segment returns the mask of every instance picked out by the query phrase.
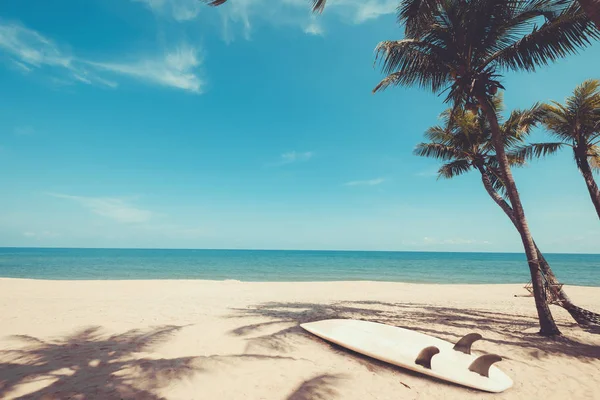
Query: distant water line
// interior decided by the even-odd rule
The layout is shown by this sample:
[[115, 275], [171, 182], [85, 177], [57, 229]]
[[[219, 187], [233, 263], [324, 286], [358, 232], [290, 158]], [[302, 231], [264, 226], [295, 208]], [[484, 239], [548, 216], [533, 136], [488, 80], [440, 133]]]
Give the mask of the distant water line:
[[[497, 283], [523, 283], [529, 280], [528, 269], [523, 254], [499, 253], [388, 252], [350, 251], [283, 251], [241, 250], [170, 250], [148, 249], [67, 249], [45, 248], [0, 248], [0, 277], [63, 280], [201, 279], [210, 280], [233, 279], [243, 281], [323, 281], [360, 280], [429, 283], [457, 283], [474, 284]], [[565, 284], [587, 286], [600, 286], [600, 255], [576, 254], [545, 254], [557, 276]]]

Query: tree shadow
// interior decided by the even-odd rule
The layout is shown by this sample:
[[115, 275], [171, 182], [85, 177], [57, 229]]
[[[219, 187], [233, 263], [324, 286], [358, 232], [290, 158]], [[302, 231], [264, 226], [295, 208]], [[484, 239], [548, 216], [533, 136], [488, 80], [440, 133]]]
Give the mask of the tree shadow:
[[[290, 350], [294, 343], [293, 339], [301, 336], [315, 338], [300, 328], [300, 324], [318, 320], [338, 318], [347, 319], [357, 319], [387, 324], [414, 330], [454, 342], [467, 333], [474, 332], [482, 333], [486, 341], [509, 347], [518, 347], [530, 350], [540, 357], [550, 354], [567, 357], [574, 357], [585, 362], [600, 359], [600, 346], [584, 342], [568, 335], [553, 339], [537, 335], [537, 318], [525, 315], [518, 315], [486, 310], [436, 306], [413, 303], [391, 303], [372, 301], [349, 301], [329, 304], [271, 302], [244, 309], [236, 309], [233, 318], [266, 317], [270, 321], [242, 326], [230, 332], [232, 335], [247, 336], [248, 346], [255, 345], [273, 348], [282, 351]], [[284, 328], [268, 334], [259, 334], [266, 327], [272, 328], [278, 324], [286, 325]], [[578, 329], [574, 323], [563, 327]]]
[[343, 379], [345, 379], [344, 375], [334, 374], [323, 374], [314, 377], [303, 382], [285, 399], [288, 400], [329, 400], [338, 396], [338, 393], [336, 389], [337, 384]]
[[116, 335], [104, 335], [99, 327], [90, 327], [60, 339], [47, 341], [26, 335], [20, 335], [12, 337], [26, 346], [18, 350], [6, 350], [0, 352], [1, 359], [10, 361], [0, 363], [0, 399], [24, 384], [35, 387], [29, 393], [21, 395], [18, 399], [77, 399], [81, 398], [116, 399], [161, 399], [154, 391], [161, 388], [173, 380], [184, 378], [198, 372], [198, 366], [193, 363], [193, 357], [166, 359], [136, 358], [136, 354], [149, 350], [156, 345], [165, 341], [182, 327], [176, 326], [165, 326], [146, 331], [132, 330]]
[[227, 367], [236, 362], [253, 362], [285, 360], [297, 360], [291, 357], [256, 354], [239, 354], [183, 357], [166, 359], [149, 358], [143, 354], [166, 341], [183, 327], [180, 326], [165, 326], [144, 331], [132, 330], [117, 335], [105, 335], [99, 327], [88, 328], [56, 340], [44, 340], [25, 335], [12, 336], [14, 340], [24, 345], [21, 349], [0, 351], [0, 398], [11, 397], [21, 399], [92, 399], [111, 400], [134, 399], [154, 400], [163, 399], [157, 392], [173, 383], [222, 366]]

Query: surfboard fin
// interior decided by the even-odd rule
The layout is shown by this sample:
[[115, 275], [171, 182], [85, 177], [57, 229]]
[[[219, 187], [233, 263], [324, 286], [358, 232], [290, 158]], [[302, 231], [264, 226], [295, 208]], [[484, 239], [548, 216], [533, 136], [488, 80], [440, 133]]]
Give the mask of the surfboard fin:
[[466, 354], [471, 354], [471, 347], [474, 342], [483, 338], [479, 333], [469, 333], [461, 338], [455, 345], [453, 348], [454, 350], [459, 351]]
[[479, 357], [472, 362], [468, 369], [473, 372], [475, 372], [482, 376], [489, 377], [489, 370], [491, 365], [502, 360], [502, 357], [494, 354], [486, 354]]
[[434, 346], [431, 346], [424, 348], [418, 355], [415, 361], [415, 363], [424, 367], [428, 369], [431, 369], [431, 361], [432, 357], [440, 352], [439, 348], [438, 348]]

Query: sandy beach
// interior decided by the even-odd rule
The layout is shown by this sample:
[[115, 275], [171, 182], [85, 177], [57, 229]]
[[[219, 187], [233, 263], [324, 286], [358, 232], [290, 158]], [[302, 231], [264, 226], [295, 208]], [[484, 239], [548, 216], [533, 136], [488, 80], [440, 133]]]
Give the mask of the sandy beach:
[[[600, 335], [576, 327], [563, 309], [552, 307], [565, 338], [549, 340], [536, 335], [536, 317], [532, 298], [514, 296], [527, 294], [521, 285], [439, 285], [371, 282], [271, 283], [245, 283], [234, 281], [55, 281], [0, 279], [0, 398], [5, 399], [325, 399], [532, 399], [599, 399], [597, 379], [600, 374]], [[487, 340], [476, 343], [477, 350], [499, 354], [506, 358], [499, 365], [515, 382], [514, 387], [501, 394], [489, 394], [434, 380], [351, 353], [303, 332], [298, 323], [335, 317], [364, 319], [410, 328], [452, 341], [471, 331], [480, 332]], [[600, 288], [566, 287], [576, 304], [600, 311]]]

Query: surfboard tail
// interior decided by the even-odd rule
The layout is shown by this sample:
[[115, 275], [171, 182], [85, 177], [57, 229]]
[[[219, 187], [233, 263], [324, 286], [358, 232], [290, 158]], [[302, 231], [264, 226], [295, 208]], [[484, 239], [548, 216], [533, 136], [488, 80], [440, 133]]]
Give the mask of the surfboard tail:
[[415, 361], [415, 363], [424, 367], [428, 369], [431, 369], [431, 361], [432, 357], [440, 352], [439, 348], [435, 346], [430, 346], [425, 348], [418, 354], [418, 355]]
[[468, 369], [473, 372], [475, 372], [484, 377], [489, 377], [489, 370], [492, 365], [497, 362], [502, 361], [502, 357], [495, 354], [486, 354], [479, 357], [472, 362]]
[[477, 333], [469, 333], [461, 338], [455, 345], [453, 348], [454, 350], [459, 351], [466, 354], [471, 354], [471, 347], [474, 342], [482, 339], [481, 335]]

